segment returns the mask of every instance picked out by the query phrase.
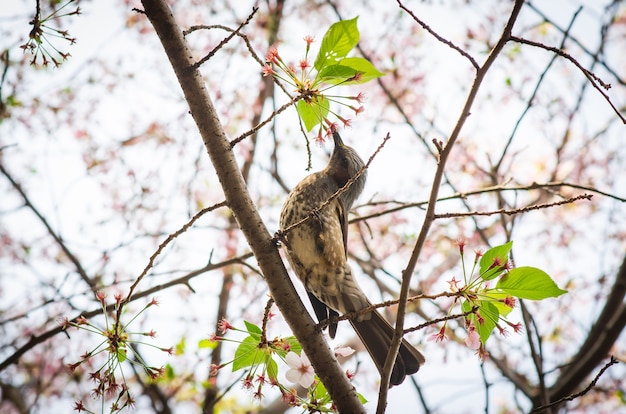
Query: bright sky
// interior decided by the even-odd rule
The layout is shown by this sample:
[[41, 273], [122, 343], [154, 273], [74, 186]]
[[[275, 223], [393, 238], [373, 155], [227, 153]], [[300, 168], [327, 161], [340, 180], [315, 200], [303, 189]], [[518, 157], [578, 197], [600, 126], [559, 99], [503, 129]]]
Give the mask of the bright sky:
[[[84, 104], [74, 128], [52, 116], [37, 119], [38, 125], [6, 119], [0, 126], [0, 146], [16, 144], [8, 163], [17, 177], [28, 182], [28, 193], [53, 224], [78, 251], [91, 271], [98, 269], [101, 249], [115, 253], [110, 269], [117, 269], [119, 279], [131, 279], [143, 270], [156, 239], [134, 239], [134, 232], [157, 228], [166, 221], [164, 232], [174, 231], [187, 220], [186, 214], [195, 207], [176, 196], [182, 177], [191, 176], [195, 160], [204, 165], [192, 191], [205, 191], [207, 205], [222, 200], [201, 145], [181, 104], [181, 94], [157, 40], [125, 29], [124, 13], [105, 0], [82, 3], [83, 14], [67, 27], [78, 40], [69, 50], [73, 57], [60, 69], [32, 70], [20, 87], [19, 98], [26, 102], [36, 99], [47, 105], [63, 105], [58, 90], [76, 91]], [[372, 87], [366, 111], [344, 135], [366, 160], [389, 130], [393, 138], [371, 167], [367, 187], [359, 202], [395, 195], [401, 200], [425, 200], [434, 164], [429, 158], [416, 162], [415, 154], [424, 148]], [[427, 83], [416, 83], [414, 121], [420, 131], [428, 131], [427, 141], [446, 138], [455, 123], [473, 72], [467, 60], [417, 29], [414, 35], [429, 46], [416, 53], [396, 56], [400, 65], [413, 65], [427, 77]], [[480, 94], [481, 110], [470, 117], [460, 139], [480, 160], [498, 154], [525, 106], [512, 93], [506, 98], [506, 79], [527, 96], [551, 56], [546, 51], [528, 50], [526, 62], [537, 65], [532, 78], [505, 58], [494, 67]], [[129, 138], [142, 133], [156, 119], [168, 126], [165, 132], [182, 144], [180, 152], [164, 148], [138, 147], [125, 152], [124, 163], [158, 173], [138, 176], [159, 190], [161, 212], [134, 212], [132, 229], [113, 217], [112, 225], [98, 226], [116, 212], [110, 194], [115, 191], [120, 200], [132, 200], [140, 185], [130, 185], [114, 166], [111, 175], [99, 182], [84, 171], [83, 146], [77, 146], [76, 134], [81, 126], [101, 146], [94, 152], [103, 156]], [[414, 379], [425, 388], [430, 406], [441, 413], [483, 412], [484, 390], [476, 357], [467, 349], [430, 343], [421, 345], [428, 362]], [[594, 255], [571, 254], [565, 266], [552, 260], [563, 251], [543, 243], [542, 230], [551, 224], [552, 216], [533, 215], [516, 232], [516, 262], [555, 271], [560, 284], [586, 273], [595, 274], [613, 270], [625, 243], [608, 244], [606, 253]], [[159, 295], [163, 305], [150, 314], [151, 322], [158, 320], [159, 342], [174, 343], [185, 333], [190, 345], [209, 335], [213, 309], [207, 313], [205, 298], [213, 297], [219, 286], [211, 276], [192, 282], [199, 295], [186, 295], [183, 289], [172, 289]], [[521, 125], [513, 148], [533, 162], [513, 162], [510, 173], [515, 178], [541, 176], [541, 157], [548, 139], [562, 133], [564, 123], [560, 117], [546, 123], [549, 114], [531, 112]], [[227, 72], [219, 73], [212, 67], [204, 70], [211, 93], [218, 84], [225, 98], [215, 100], [219, 111], [239, 113], [241, 103], [227, 104], [238, 97], [249, 102], [256, 97], [259, 68], [249, 65], [246, 54], [235, 54]], [[173, 247], [174, 254], [163, 259], [151, 284], [169, 279], [173, 274], [203, 266], [212, 248], [222, 253], [219, 237], [207, 241], [206, 233], [215, 236], [209, 220], [203, 221]], [[448, 5], [415, 3], [422, 20], [450, 40], [462, 45], [469, 26], [476, 26], [494, 3], [486, 2], [471, 6], [457, 5], [467, 13], [451, 13]], [[394, 11], [379, 21], [380, 14], [358, 5], [344, 18], [358, 16], [362, 39], [382, 64], [392, 67], [386, 50], [396, 27], [411, 28], [415, 24]], [[593, 1], [562, 1], [542, 2], [541, 9], [564, 29], [580, 4], [584, 7], [571, 32], [593, 51], [597, 42], [597, 18], [603, 14], [602, 6]], [[260, 133], [258, 159], [254, 177], [261, 210], [271, 232], [276, 230], [280, 199], [284, 194], [265, 172], [270, 168], [271, 138], [269, 128]], [[28, 32], [27, 18], [15, 19], [32, 14], [32, 2], [11, 2], [0, 10], [0, 47], [12, 46], [11, 59], [20, 59], [19, 46]], [[304, 35], [313, 35], [320, 40], [327, 25], [301, 18], [293, 4], [281, 30], [280, 53], [296, 61], [301, 57]], [[624, 205], [601, 198], [602, 215], [580, 218], [578, 226], [593, 228], [588, 240], [569, 240], [572, 250], [583, 251], [613, 231], [609, 220], [624, 225]], [[56, 268], [41, 267], [34, 274], [15, 268], [0, 271], [3, 276], [20, 277], [20, 284], [2, 282], [9, 308], [16, 307], [29, 291], [41, 285], [40, 277], [65, 276], [65, 262]], [[585, 119], [574, 125], [574, 135], [594, 131], [614, 116], [604, 100], [589, 91]], [[305, 152], [282, 147], [281, 170], [291, 187], [307, 174]], [[0, 225], [31, 240], [43, 234], [24, 210], [0, 221]], [[407, 407], [419, 406], [414, 391], [408, 386], [391, 390], [388, 413], [405, 413]], [[565, 101], [574, 97], [568, 76], [577, 69], [560, 62], [551, 73], [550, 86], [562, 89]], [[551, 39], [561, 39], [556, 30], [534, 26], [541, 20], [527, 8], [516, 25], [516, 32], [529, 35], [542, 30], [549, 31]], [[512, 388], [488, 368], [492, 404], [512, 400]], [[278, 131], [293, 138], [293, 146], [302, 145], [295, 121], [295, 111], [289, 110], [275, 123]], [[626, 182], [600, 177], [606, 191], [626, 197]], [[313, 170], [324, 167], [330, 147], [313, 146]], [[602, 145], [613, 149], [624, 132], [612, 125]], [[250, 126], [234, 118], [224, 126], [233, 138]], [[413, 210], [402, 215], [417, 233], [424, 213]], [[626, 68], [623, 52], [606, 51], [614, 67]], [[443, 246], [419, 271], [447, 260]], [[461, 189], [468, 190], [473, 183], [468, 175], [452, 174]], [[406, 258], [402, 256], [389, 259], [388, 268], [399, 274]], [[235, 21], [241, 21], [250, 10], [252, 2], [240, 2]], [[356, 382], [368, 399], [375, 401], [377, 388]], [[592, 318], [599, 304], [591, 302], [581, 320]], [[238, 305], [244, 317], [257, 317], [255, 308], [245, 312], [248, 303]], [[440, 212], [459, 209], [457, 203], [442, 204]], [[617, 106], [626, 104], [625, 95], [612, 94]], [[344, 327], [337, 342], [351, 338], [350, 330]], [[485, 58], [476, 44], [471, 45], [479, 62]], [[524, 337], [512, 337], [508, 342], [513, 350]], [[59, 284], [63, 292], [73, 290], [72, 281]], [[196, 368], [199, 377], [205, 376], [208, 367], [200, 364]], [[192, 332], [180, 319], [203, 327]], [[79, 296], [73, 302], [79, 308], [89, 300]], [[12, 195], [7, 203], [14, 209], [20, 202]], [[434, 289], [446, 289], [445, 276]], [[511, 5], [499, 2], [497, 7], [506, 12]], [[413, 337], [420, 344], [428, 332]], [[177, 311], [185, 306], [190, 310], [182, 316]], [[625, 162], [623, 151], [615, 156]], [[257, 53], [264, 54], [259, 40]], [[576, 269], [565, 275], [563, 268]], [[372, 123], [378, 127], [372, 136]], [[427, 120], [436, 119], [432, 128]], [[327, 15], [328, 23], [337, 19]], [[223, 18], [230, 24], [232, 15]]]

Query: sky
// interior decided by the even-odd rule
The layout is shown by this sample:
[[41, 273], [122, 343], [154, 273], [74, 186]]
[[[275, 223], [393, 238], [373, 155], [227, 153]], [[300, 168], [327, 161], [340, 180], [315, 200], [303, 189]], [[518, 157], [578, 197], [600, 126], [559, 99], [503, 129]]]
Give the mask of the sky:
[[[122, 185], [122, 173], [113, 174], [98, 187], [84, 169], [84, 146], [76, 146], [76, 133], [83, 128], [105, 152], [145, 130], [156, 119], [167, 126], [165, 131], [185, 147], [176, 155], [191, 160], [204, 154], [199, 137], [175, 133], [179, 130], [189, 132], [191, 123], [181, 108], [181, 94], [157, 40], [126, 29], [125, 13], [111, 7], [109, 2], [95, 0], [81, 5], [84, 14], [72, 20], [68, 30], [79, 40], [69, 49], [73, 57], [59, 69], [33, 70], [19, 96], [26, 101], [39, 99], [51, 105], [62, 103], [57, 92], [65, 88], [77, 92], [91, 113], [83, 120], [63, 123], [51, 116], [35, 129], [18, 122], [0, 124], [1, 145], [19, 144], [19, 155], [10, 163], [22, 172], [32, 165], [35, 179], [29, 180], [29, 190], [37, 204], [70, 241], [76, 244], [89, 268], [97, 270], [101, 248], [116, 253], [113, 267], [122, 279], [139, 274], [155, 240], [136, 240], [127, 235], [133, 231], [156, 228], [159, 223], [166, 222], [165, 232], [173, 231], [185, 221], [184, 213], [192, 209], [189, 203], [172, 197], [158, 201], [165, 213], [133, 213], [133, 229], [127, 229], [121, 219], [112, 226], [96, 226], [109, 217], [116, 204], [108, 196], [114, 188], [118, 200], [131, 200], [142, 185]], [[391, 131], [390, 149], [373, 162], [362, 203], [384, 192], [397, 193], [410, 200], [426, 198], [433, 160], [413, 161], [412, 155], [421, 145], [394, 114], [371, 91], [364, 121], [346, 132], [346, 139], [365, 159], [377, 148], [386, 132]], [[448, 136], [465, 98], [463, 85], [471, 78], [471, 67], [455, 52], [416, 30], [422, 41], [431, 46], [404, 64], [413, 64], [427, 75], [427, 84], [416, 83], [415, 100], [416, 124], [423, 126], [429, 118], [438, 120], [428, 139]], [[437, 412], [483, 412], [484, 388], [479, 375], [480, 363], [470, 350], [425, 342], [426, 333], [415, 335], [429, 361], [413, 379], [427, 388], [429, 403]], [[481, 145], [496, 152], [524, 107], [524, 102], [509, 101], [504, 112], [497, 94], [508, 77], [521, 91], [528, 91], [535, 83], [504, 64], [495, 68], [481, 94], [483, 113], [470, 117], [461, 140], [470, 144], [472, 137], [479, 136]], [[159, 322], [160, 341], [175, 342], [186, 330], [174, 312], [182, 305], [203, 307], [201, 295], [214, 295], [218, 286], [210, 279], [194, 281], [194, 288], [202, 294], [188, 297], [181, 289], [160, 295], [164, 303], [151, 317]], [[176, 194], [181, 176], [192, 176], [193, 168], [170, 163], [172, 152], [147, 146], [154, 151], [146, 158], [146, 146], [127, 151], [124, 160], [130, 165], [160, 171], [158, 183], [160, 194]], [[589, 30], [603, 12], [596, 2], [559, 1], [541, 5], [543, 11], [565, 28], [579, 4], [585, 6], [571, 32], [592, 50], [598, 39], [596, 30]], [[420, 16], [454, 42], [461, 43], [466, 35], [465, 24], [491, 11], [483, 4], [465, 7], [466, 14], [451, 13], [445, 5], [434, 4], [420, 8]], [[163, 258], [153, 283], [173, 276], [166, 269], [192, 269], [203, 263], [212, 247], [197, 241], [211, 225], [207, 220], [174, 247], [176, 256]], [[256, 191], [263, 203], [262, 212], [272, 233], [276, 228], [281, 192], [265, 173], [271, 166], [271, 132], [263, 130], [259, 138], [259, 161]], [[221, 83], [224, 92], [248, 102], [256, 96], [257, 70], [230, 62], [230, 67], [242, 71], [239, 76], [205, 70], [208, 87]], [[27, 32], [22, 25], [32, 6], [29, 2], [16, 1], [0, 10], [0, 25], [5, 36], [1, 46], [13, 45], [12, 59]], [[305, 34], [321, 38], [323, 31], [316, 23], [295, 18], [284, 20], [281, 53], [298, 59]], [[546, 114], [531, 114], [518, 133], [525, 136], [517, 150], [539, 156], [545, 136], [559, 131], [563, 122], [560, 118], [539, 132], [535, 125], [546, 118]], [[22, 278], [20, 284], [7, 284], [13, 293], [8, 306], [17, 306], [21, 297], [40, 284], [39, 275], [61, 273], [64, 266], [49, 268], [47, 264], [26, 276], [14, 268], [8, 273]], [[361, 36], [374, 52], [383, 55], [386, 39], [375, 41], [389, 25], [378, 25], [377, 14], [358, 9]], [[577, 255], [568, 259], [578, 273], [610, 271], [618, 259], [609, 252], [591, 257]], [[303, 167], [302, 141], [293, 144], [280, 167], [289, 172], [287, 185], [292, 186], [308, 173]], [[539, 243], [516, 250], [516, 262], [551, 269], [551, 256], [538, 254], [553, 247]], [[41, 228], [31, 227], [27, 213], [17, 213], [1, 225], [34, 240], [41, 235]], [[590, 93], [590, 103], [599, 113], [586, 119], [580, 130], [594, 130], [611, 116], [603, 99]], [[399, 388], [390, 391], [389, 413], [404, 412], [407, 406], [418, 406], [415, 394]], [[220, 194], [208, 181], [212, 171], [205, 161], [195, 191], [206, 191], [206, 205], [220, 201]], [[540, 239], [541, 226], [549, 224], [550, 217], [534, 217], [530, 225], [521, 227], [517, 236], [520, 240]], [[512, 398], [512, 388], [487, 369], [494, 382], [489, 396], [494, 403]], [[587, 221], [581, 216], [580, 226], [592, 225], [597, 239], [610, 230], [606, 215]], [[274, 127], [286, 133], [296, 130], [294, 110], [278, 120]], [[313, 146], [314, 171], [323, 167], [330, 148]], [[516, 27], [530, 30], [540, 19], [526, 10]], [[536, 163], [516, 164], [511, 175], [522, 176], [536, 173]], [[220, 112], [239, 110], [227, 97], [215, 100]], [[247, 129], [245, 122], [224, 125], [232, 138]], [[543, 51], [533, 51], [538, 69], [543, 67], [551, 57]], [[617, 180], [609, 190], [626, 196], [626, 184]], [[199, 311], [196, 321], [203, 326], [211, 326], [211, 316]], [[204, 330], [188, 333], [189, 344], [210, 334]], [[589, 240], [571, 240], [572, 249], [588, 249]], [[236, 21], [247, 15], [251, 2], [242, 2]], [[77, 308], [90, 301], [87, 294], [73, 298]], [[406, 220], [416, 229], [423, 217], [414, 215]], [[606, 209], [624, 212], [623, 205], [608, 202]], [[363, 386], [368, 395], [374, 401], [377, 388]], [[624, 68], [624, 56], [617, 54], [616, 66]], [[574, 70], [563, 64], [555, 76]], [[371, 121], [378, 122], [375, 136], [371, 136]], [[444, 252], [429, 264], [446, 261]], [[411, 26], [406, 20], [390, 20], [394, 24]], [[401, 257], [389, 265], [401, 270]], [[510, 345], [514, 348], [524, 339], [513, 338]], [[198, 376], [203, 376], [207, 367], [197, 366]], [[232, 59], [245, 61], [246, 57], [236, 53]], [[65, 283], [61, 290], [72, 290], [73, 284]], [[206, 12], [198, 12], [198, 21], [207, 16]], [[441, 279], [438, 286], [445, 289], [445, 278]], [[624, 105], [623, 97], [615, 96], [618, 103]], [[565, 90], [571, 85], [554, 83]], [[476, 156], [488, 157], [489, 149]], [[15, 206], [20, 202], [14, 198], [9, 201]], [[119, 79], [122, 86], [111, 85]], [[429, 100], [419, 101], [424, 94]]]

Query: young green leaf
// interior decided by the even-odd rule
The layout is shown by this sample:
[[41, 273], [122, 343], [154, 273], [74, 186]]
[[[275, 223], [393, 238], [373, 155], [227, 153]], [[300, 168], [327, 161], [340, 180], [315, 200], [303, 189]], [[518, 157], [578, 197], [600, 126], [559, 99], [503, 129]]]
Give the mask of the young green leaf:
[[254, 335], [254, 334], [259, 335], [263, 334], [261, 328], [254, 324], [248, 321], [245, 321], [244, 319], [244, 323], [249, 334]]
[[[214, 349], [218, 346], [219, 342], [217, 341], [212, 341], [206, 338], [199, 341], [198, 342], [198, 349]], [[179, 355], [178, 346], [176, 349], [176, 354]]]
[[334, 85], [338, 84], [347, 85], [366, 83], [366, 82], [384, 75], [383, 73], [378, 71], [370, 62], [363, 58], [357, 57], [343, 58], [338, 64], [324, 67], [318, 74], [316, 81]]
[[524, 299], [537, 300], [541, 300], [550, 297], [557, 297], [567, 292], [566, 290], [560, 289], [547, 273], [537, 268], [531, 267], [518, 267], [511, 270], [497, 282], [496, 288], [513, 296]]
[[268, 354], [266, 357], [266, 370], [268, 375], [271, 380], [276, 381], [277, 381], [278, 371], [278, 366], [276, 362]]
[[492, 302], [488, 301], [480, 301], [479, 303], [480, 309], [479, 307], [478, 313], [480, 314], [481, 318], [476, 317], [476, 321], [475, 325], [476, 329], [479, 334], [482, 343], [484, 344], [487, 340], [495, 328], [497, 323], [499, 319], [499, 312], [496, 306]]
[[315, 386], [312, 390], [311, 396], [316, 400], [322, 400], [328, 398], [328, 392], [325, 387], [323, 383], [319, 380], [315, 385]]
[[317, 77], [317, 81], [325, 83], [334, 85], [339, 84], [355, 76], [356, 71], [352, 68], [338, 64], [334, 65], [326, 66], [319, 72]]
[[309, 103], [303, 99], [299, 100], [296, 105], [297, 112], [302, 120], [307, 131], [310, 131], [319, 123], [328, 116], [330, 105], [328, 99], [321, 95], [314, 96]]
[[258, 338], [254, 338], [253, 336], [247, 336], [236, 349], [232, 368], [233, 372], [246, 367], [259, 363], [264, 360], [265, 354], [258, 346], [259, 342]]
[[376, 69], [369, 61], [361, 57], [349, 57], [342, 59], [338, 64], [342, 66], [348, 67], [359, 73], [358, 79], [353, 80], [345, 83], [345, 85], [366, 83], [371, 80], [385, 75]]
[[489, 289], [485, 295], [481, 295], [481, 298], [485, 297], [490, 299], [492, 304], [496, 307], [498, 311], [501, 316], [505, 317], [514, 309], [504, 303], [503, 303], [506, 298], [513, 295], [504, 292], [500, 292], [494, 291], [496, 289]]
[[117, 350], [117, 358], [119, 363], [123, 363], [127, 358], [126, 348], [119, 347]]
[[182, 337], [180, 341], [175, 345], [175, 355], [180, 355], [184, 354], [186, 345], [186, 338], [184, 337]]
[[172, 365], [168, 363], [168, 364], [165, 365], [165, 370], [164, 375], [167, 380], [174, 380], [177, 376], [174, 369]]
[[360, 35], [357, 26], [357, 22], [358, 16], [353, 19], [342, 21], [332, 24], [324, 36], [318, 54], [314, 63], [314, 68], [320, 71], [326, 66], [335, 64], [344, 57], [355, 47], [359, 40]]
[[489, 280], [493, 279], [502, 273], [502, 266], [506, 265], [509, 253], [512, 247], [512, 240], [502, 245], [494, 247], [486, 251], [482, 256], [480, 262], [480, 275], [483, 280]]
[[[488, 301], [478, 301], [473, 304], [479, 306], [477, 314], [469, 314], [467, 317], [473, 323], [477, 333], [479, 334], [480, 340], [483, 344], [485, 343], [495, 328], [499, 318], [499, 314], [498, 310], [494, 304]], [[469, 312], [474, 305], [468, 301], [464, 301], [462, 304], [462, 310], [465, 312]]]
[[[301, 345], [300, 344], [295, 336], [290, 336], [283, 339], [288, 342], [290, 347], [289, 351], [290, 350], [294, 352], [299, 355], [301, 353], [302, 349]], [[284, 355], [283, 353], [283, 357], [287, 352], [286, 350]]]

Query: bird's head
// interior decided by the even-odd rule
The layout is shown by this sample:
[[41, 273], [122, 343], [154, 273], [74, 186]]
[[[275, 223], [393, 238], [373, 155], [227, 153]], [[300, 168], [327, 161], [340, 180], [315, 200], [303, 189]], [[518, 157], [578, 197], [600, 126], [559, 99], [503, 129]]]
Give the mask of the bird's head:
[[[334, 145], [334, 149], [328, 164], [326, 171], [329, 175], [336, 183], [339, 188], [343, 187], [346, 183], [360, 171], [364, 165], [363, 161], [354, 149], [344, 144], [343, 140], [337, 131], [333, 132]], [[362, 191], [365, 185], [367, 170], [363, 172], [340, 197], [343, 199], [347, 210], [349, 210]]]

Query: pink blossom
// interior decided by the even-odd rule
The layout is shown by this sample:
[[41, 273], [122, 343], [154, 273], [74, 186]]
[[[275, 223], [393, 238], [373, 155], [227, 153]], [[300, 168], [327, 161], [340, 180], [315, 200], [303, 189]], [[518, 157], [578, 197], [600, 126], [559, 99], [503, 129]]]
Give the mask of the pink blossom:
[[222, 318], [218, 323], [218, 331], [223, 334], [225, 334], [228, 330], [233, 328], [233, 326], [224, 318]]
[[265, 76], [272, 75], [275, 73], [271, 65], [267, 64], [263, 66], [262, 71], [262, 75]]
[[445, 340], [446, 339], [445, 332], [445, 326], [444, 326], [436, 333], [429, 336], [427, 339], [429, 341], [441, 342]]
[[460, 290], [458, 286], [459, 280], [455, 280], [457, 279], [453, 276], [453, 278], [449, 281], [446, 282], [450, 285], [450, 291], [454, 292], [458, 292]]
[[278, 63], [280, 59], [277, 49], [274, 45], [268, 50], [266, 57], [266, 61], [274, 63]]
[[460, 253], [462, 255], [463, 255], [465, 246], [466, 246], [467, 242], [463, 237], [458, 237], [456, 241], [457, 246], [459, 247]]
[[287, 380], [293, 383], [297, 383], [306, 388], [310, 387], [314, 381], [314, 371], [307, 357], [302, 351], [300, 355], [290, 351], [285, 358], [287, 364], [290, 368], [285, 375]]
[[478, 350], [480, 346], [480, 338], [476, 329], [474, 325], [470, 324], [468, 328], [468, 336], [464, 341], [465, 345], [469, 348], [471, 349]]
[[355, 351], [354, 349], [348, 346], [346, 347], [339, 347], [335, 348], [334, 352], [335, 356], [347, 357], [353, 354]]
[[102, 291], [97, 291], [96, 294], [96, 299], [101, 302], [101, 304], [105, 305], [105, 301], [107, 294]]
[[360, 92], [355, 96], [354, 96], [350, 98], [356, 100], [359, 104], [363, 103], [367, 98], [366, 94], [362, 92]]

